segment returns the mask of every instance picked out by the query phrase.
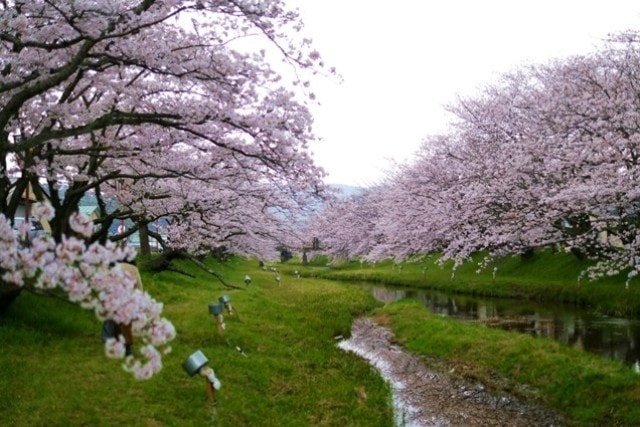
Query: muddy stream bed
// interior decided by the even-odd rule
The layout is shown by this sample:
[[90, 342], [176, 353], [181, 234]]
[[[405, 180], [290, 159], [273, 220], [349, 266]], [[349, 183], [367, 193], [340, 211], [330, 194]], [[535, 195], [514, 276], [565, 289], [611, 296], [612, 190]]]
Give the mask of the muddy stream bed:
[[339, 341], [338, 346], [345, 351], [354, 353], [366, 360], [379, 371], [391, 388], [395, 422], [397, 426], [560, 426], [565, 423], [558, 414], [542, 406], [521, 400], [505, 392], [490, 390], [481, 383], [465, 380], [428, 366], [419, 359], [395, 344], [392, 332], [368, 318], [360, 318], [354, 322], [350, 339]]

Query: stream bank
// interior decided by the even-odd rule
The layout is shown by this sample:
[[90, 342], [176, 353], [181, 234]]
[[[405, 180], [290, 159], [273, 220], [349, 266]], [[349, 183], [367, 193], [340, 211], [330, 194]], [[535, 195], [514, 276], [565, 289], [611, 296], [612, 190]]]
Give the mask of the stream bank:
[[608, 359], [620, 361], [640, 374], [640, 347], [636, 345], [640, 340], [640, 320], [606, 316], [591, 309], [548, 302], [544, 303], [519, 299], [481, 297], [442, 291], [392, 286], [370, 283], [357, 283], [372, 294], [377, 300], [386, 304], [391, 302], [409, 299], [417, 300], [431, 313], [469, 323], [476, 323], [521, 333], [539, 338], [550, 338], [564, 345], [595, 354]]
[[339, 342], [338, 346], [345, 351], [352, 352], [366, 360], [377, 369], [389, 384], [391, 388], [395, 422], [397, 426], [522, 426], [561, 426], [566, 425], [560, 415], [539, 405], [523, 401], [512, 395], [502, 392], [490, 390], [481, 383], [456, 378], [433, 369], [394, 343], [393, 332], [375, 323], [371, 318], [359, 318], [354, 321], [350, 338]]

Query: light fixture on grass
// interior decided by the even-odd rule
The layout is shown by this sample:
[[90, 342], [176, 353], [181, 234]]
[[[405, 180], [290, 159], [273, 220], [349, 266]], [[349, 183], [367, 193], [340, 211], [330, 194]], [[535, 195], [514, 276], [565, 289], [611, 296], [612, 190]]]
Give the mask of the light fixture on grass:
[[224, 312], [224, 305], [221, 303], [210, 303], [209, 306], [209, 312], [216, 317], [219, 335], [222, 336], [226, 328], [226, 325], [224, 321], [223, 310]]
[[223, 305], [226, 310], [228, 315], [231, 316], [233, 315], [233, 310], [231, 304], [231, 298], [227, 295], [223, 295], [219, 297], [219, 302]]
[[221, 388], [221, 383], [216, 376], [214, 371], [208, 364], [208, 360], [204, 354], [199, 350], [198, 350], [183, 361], [182, 366], [185, 371], [191, 376], [195, 376], [197, 374], [205, 378], [207, 391], [207, 395], [209, 402], [215, 402], [215, 392]]

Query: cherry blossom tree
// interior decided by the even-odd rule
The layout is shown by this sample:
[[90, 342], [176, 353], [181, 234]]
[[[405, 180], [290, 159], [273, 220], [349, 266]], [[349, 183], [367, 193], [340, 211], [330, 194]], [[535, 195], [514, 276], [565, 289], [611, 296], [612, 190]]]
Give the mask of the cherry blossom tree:
[[[165, 346], [172, 336], [170, 325], [160, 318], [160, 307], [147, 294], [138, 295], [111, 265], [129, 255], [111, 243], [164, 217], [168, 226], [166, 246], [195, 251], [226, 245], [244, 253], [267, 249], [266, 240], [280, 241], [284, 215], [304, 206], [308, 196], [321, 190], [322, 171], [312, 164], [308, 143], [314, 139], [304, 97], [313, 97], [301, 75], [321, 69], [323, 64], [306, 39], [297, 36], [302, 27], [296, 12], [287, 10], [281, 0], [117, 0], [106, 2], [87, 0], [0, 0], [0, 198], [1, 227], [11, 226], [27, 191], [46, 204], [52, 237], [30, 242], [19, 236], [10, 237], [3, 249], [0, 267], [4, 286], [35, 290], [57, 286], [71, 299], [95, 310], [98, 317], [113, 316], [134, 323], [134, 331], [151, 343], [141, 353], [150, 363], [133, 365], [138, 377], [147, 378], [159, 369], [159, 353], [152, 348]], [[89, 194], [96, 199], [100, 216], [90, 228], [77, 214], [81, 200]], [[273, 50], [295, 71], [294, 86], [268, 64]], [[108, 235], [113, 222], [129, 220], [135, 225], [120, 236]], [[121, 355], [112, 342], [108, 354]], [[76, 286], [83, 297], [76, 297], [70, 286]], [[105, 276], [114, 290], [105, 289]], [[255, 46], [245, 40], [258, 40]]]
[[375, 234], [375, 227], [380, 217], [377, 201], [379, 194], [378, 189], [370, 189], [361, 194], [353, 195], [346, 198], [334, 195], [306, 222], [302, 233], [308, 246], [314, 239], [318, 239], [322, 252], [334, 258], [346, 260], [357, 258], [365, 258], [374, 248], [382, 237]]
[[[631, 42], [619, 47], [610, 46], [593, 55], [571, 58], [545, 65], [529, 67], [505, 76], [499, 84], [489, 87], [478, 97], [460, 100], [451, 109], [458, 118], [448, 139], [453, 140], [446, 164], [440, 163], [440, 170], [454, 171], [458, 176], [439, 191], [430, 190], [427, 194], [439, 194], [439, 203], [451, 197], [447, 216], [456, 220], [449, 227], [444, 255], [461, 260], [478, 250], [487, 250], [496, 255], [523, 252], [531, 248], [560, 244], [587, 252], [601, 262], [592, 272], [612, 274], [630, 268], [635, 271], [633, 242], [638, 234], [635, 222], [638, 198], [634, 183], [637, 172], [637, 47]], [[623, 248], [612, 246], [610, 241], [602, 241], [605, 230], [610, 238], [614, 234], [627, 245]], [[434, 166], [435, 156], [427, 156], [417, 168], [422, 171]], [[431, 212], [430, 220], [446, 221], [448, 217]], [[408, 185], [419, 184], [419, 179], [404, 177]], [[416, 191], [428, 191], [424, 186], [416, 185]]]
[[548, 202], [556, 211], [561, 213], [572, 238], [568, 243], [599, 261], [589, 272], [592, 277], [629, 270], [629, 278], [634, 277], [638, 270], [638, 218], [639, 194], [637, 189], [639, 140], [638, 113], [638, 75], [640, 54], [637, 33], [624, 33], [617, 36], [595, 55], [570, 62], [554, 71], [554, 79], [548, 78], [547, 88], [549, 109], [544, 116], [549, 127], [556, 130], [559, 136], [564, 135], [564, 151], [549, 145], [550, 157], [554, 162], [553, 175], [565, 178], [565, 184], [557, 189]]
[[[476, 95], [459, 99], [449, 107], [455, 118], [447, 134], [427, 138], [413, 162], [398, 167], [395, 174], [368, 201], [372, 205], [358, 206], [357, 210], [375, 209], [377, 213], [369, 234], [377, 237], [365, 255], [374, 258], [400, 258], [437, 251], [459, 263], [481, 250], [493, 256], [528, 252], [536, 248], [554, 246], [592, 257], [597, 264], [585, 273], [593, 277], [627, 271], [631, 279], [638, 271], [639, 194], [637, 189], [639, 136], [638, 117], [639, 36], [634, 32], [617, 35], [595, 53], [522, 68], [508, 74]], [[362, 234], [356, 226], [356, 232], [340, 237], [345, 242], [356, 241]]]

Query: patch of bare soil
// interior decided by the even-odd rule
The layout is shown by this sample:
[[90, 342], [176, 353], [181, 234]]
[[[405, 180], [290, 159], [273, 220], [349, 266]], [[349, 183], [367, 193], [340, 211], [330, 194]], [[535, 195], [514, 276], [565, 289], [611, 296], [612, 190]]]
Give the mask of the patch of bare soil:
[[554, 412], [541, 406], [524, 401], [504, 392], [492, 391], [480, 383], [463, 380], [442, 373], [428, 367], [419, 359], [393, 343], [393, 333], [368, 318], [360, 318], [353, 323], [351, 339], [341, 341], [338, 346], [344, 350], [356, 353], [378, 369], [391, 386], [396, 426], [524, 426], [564, 426], [562, 418]]

